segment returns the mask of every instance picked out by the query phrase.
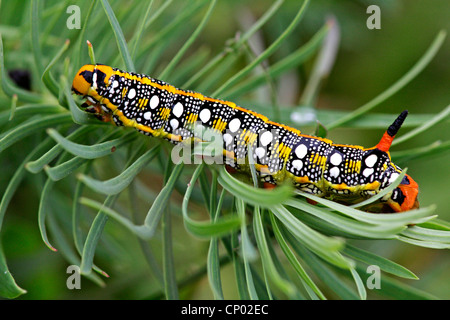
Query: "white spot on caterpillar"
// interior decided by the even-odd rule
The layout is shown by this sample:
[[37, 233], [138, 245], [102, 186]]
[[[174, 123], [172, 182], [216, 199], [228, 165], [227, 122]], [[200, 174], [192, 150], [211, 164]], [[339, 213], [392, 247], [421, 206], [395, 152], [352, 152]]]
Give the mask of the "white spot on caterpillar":
[[263, 156], [264, 158], [265, 153], [265, 149], [263, 147], [259, 147], [255, 149], [255, 153], [257, 157], [261, 159]]
[[340, 172], [340, 171], [338, 167], [334, 167], [330, 169], [330, 177], [338, 177]]
[[392, 173], [392, 174], [389, 180], [389, 183], [393, 183], [397, 178], [399, 175], [399, 173], [396, 172]]
[[176, 119], [171, 119], [170, 122], [170, 124], [173, 129], [173, 130], [177, 129], [179, 125], [179, 121]]
[[150, 100], [150, 108], [152, 109], [156, 109], [154, 108], [158, 107], [159, 103], [159, 97], [156, 95], [154, 95]]
[[136, 95], [136, 91], [133, 87], [132, 89], [130, 89], [127, 96], [129, 99], [133, 99]]
[[92, 79], [93, 83], [93, 88], [96, 89], [97, 89], [98, 85], [97, 87], [97, 73], [95, 72], [94, 71]]
[[119, 82], [116, 80], [114, 80], [112, 84], [112, 88], [117, 88], [119, 86]]
[[[174, 106], [173, 110], [173, 114], [177, 117], [179, 118], [183, 113], [184, 108], [182, 104], [179, 102]], [[157, 97], [156, 95], [152, 97], [153, 100], [153, 97]], [[158, 97], [158, 101], [159, 103], [159, 99]], [[151, 104], [151, 101], [150, 102]]]
[[237, 118], [234, 119], [230, 121], [232, 122], [229, 123], [229, 127], [230, 131], [234, 133], [235, 132], [239, 130], [241, 123], [241, 121]]
[[369, 156], [365, 159], [365, 164], [369, 167], [373, 167], [376, 162], [378, 158], [377, 155], [373, 154]]
[[91, 97], [89, 96], [88, 95], [87, 100], [88, 100], [93, 104], [97, 104], [97, 101]]
[[211, 111], [210, 110], [205, 108], [205, 109], [202, 110], [199, 115], [200, 119], [203, 123], [207, 123], [210, 119], [211, 115]]
[[334, 166], [338, 166], [342, 161], [342, 157], [340, 153], [335, 153], [331, 156], [330, 160], [331, 164], [336, 165]]
[[223, 135], [223, 139], [225, 143], [227, 146], [233, 141], [233, 137], [230, 134], [226, 133]]
[[272, 142], [273, 138], [272, 132], [266, 131], [261, 135], [260, 141], [262, 146], [266, 146]]
[[373, 174], [374, 170], [373, 168], [367, 168], [363, 171], [363, 175], [366, 177], [368, 177]]
[[301, 144], [296, 147], [295, 152], [296, 156], [301, 159], [305, 157], [308, 151], [306, 145], [302, 144]]
[[303, 166], [303, 162], [302, 161], [297, 159], [296, 161], [295, 159], [292, 163], [292, 166], [297, 170], [301, 170]]
[[151, 112], [147, 111], [149, 112], [145, 112], [143, 115], [144, 119], [149, 120], [151, 119]]

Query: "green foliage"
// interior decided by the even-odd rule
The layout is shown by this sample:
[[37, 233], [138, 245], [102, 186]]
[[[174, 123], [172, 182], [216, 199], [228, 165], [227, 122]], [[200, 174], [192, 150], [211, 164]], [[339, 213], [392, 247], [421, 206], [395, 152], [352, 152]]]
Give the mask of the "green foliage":
[[[400, 214], [371, 214], [358, 209], [374, 201], [375, 197], [358, 205], [346, 206], [294, 190], [286, 184], [269, 191], [255, 187], [257, 181], [229, 174], [223, 166], [171, 164], [169, 144], [127, 129], [105, 125], [80, 110], [70, 91], [71, 78], [82, 64], [96, 61], [131, 71], [153, 75], [175, 85], [225, 99], [240, 99], [240, 103], [287, 125], [312, 127], [318, 122], [316, 133], [332, 136], [336, 129], [352, 128], [362, 133], [374, 128], [379, 137], [401, 109], [370, 113], [399, 92], [429, 66], [445, 40], [445, 31], [439, 31], [406, 72], [374, 98], [351, 111], [319, 107], [320, 90], [332, 72], [331, 66], [337, 53], [338, 21], [330, 18], [310, 32], [300, 32], [302, 24], [310, 28], [309, 16], [323, 18], [309, 0], [292, 3], [264, 1], [257, 5], [258, 17], [238, 35], [221, 43], [207, 45], [220, 31], [224, 18], [217, 11], [236, 12], [245, 5], [215, 1], [83, 1], [79, 3], [83, 20], [81, 30], [71, 30], [66, 27], [65, 2], [33, 0], [29, 2], [1, 1], [0, 46], [0, 160], [5, 172], [1, 179], [0, 226], [0, 296], [6, 298], [72, 298], [77, 295], [65, 288], [65, 268], [70, 264], [78, 265], [84, 277], [92, 281], [84, 287], [81, 294], [114, 298], [185, 299], [197, 297], [194, 291], [207, 292], [206, 298], [277, 299], [364, 299], [369, 298], [420, 299], [437, 298], [419, 286], [395, 279], [417, 280], [418, 276], [407, 268], [383, 256], [388, 250], [371, 250], [381, 243], [393, 249], [406, 244], [412, 258], [420, 248], [446, 249], [450, 247], [450, 224], [437, 217], [435, 204]], [[31, 227], [39, 231], [42, 241], [64, 261], [49, 259], [58, 269], [43, 265], [59, 276], [61, 287], [57, 294], [26, 292], [19, 278], [29, 286], [38, 270], [20, 265], [21, 256], [12, 253], [13, 243], [26, 239], [14, 237], [16, 230], [28, 225], [27, 219], [32, 219]], [[404, 126], [415, 128], [394, 140], [395, 145], [415, 139], [440, 122], [448, 122], [450, 106], [442, 106], [440, 112], [417, 112], [411, 114]], [[400, 163], [446, 155], [449, 142], [438, 140], [403, 150], [393, 150], [392, 157]], [[278, 102], [278, 87], [287, 72], [295, 72], [304, 84], [293, 106], [285, 107]], [[20, 67], [29, 70], [33, 76], [33, 91], [27, 91], [12, 82], [6, 71]], [[367, 265], [377, 265], [382, 272], [382, 290], [366, 291]], [[258, 52], [251, 48], [252, 37], [265, 34], [268, 45]], [[402, 180], [403, 174], [380, 197], [391, 190]], [[209, 39], [201, 38], [207, 30], [214, 30]], [[41, 243], [24, 257], [40, 251]], [[433, 193], [432, 189], [421, 189], [422, 194]], [[306, 199], [315, 200], [319, 205], [311, 205]], [[262, 86], [267, 96], [259, 97]], [[15, 23], [19, 11], [21, 24]], [[86, 39], [94, 46], [87, 49]]]

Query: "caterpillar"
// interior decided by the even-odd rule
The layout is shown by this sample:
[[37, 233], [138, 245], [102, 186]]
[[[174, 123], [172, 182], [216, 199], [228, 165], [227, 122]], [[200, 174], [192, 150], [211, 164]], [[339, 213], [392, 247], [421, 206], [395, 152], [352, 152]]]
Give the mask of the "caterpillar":
[[[389, 150], [392, 142], [409, 112], [403, 111], [386, 131], [377, 145], [370, 148], [354, 145], [337, 144], [328, 139], [303, 134], [297, 129], [271, 121], [265, 116], [238, 106], [232, 102], [208, 97], [193, 91], [179, 89], [169, 84], [142, 74], [127, 72], [101, 64], [89, 64], [80, 68], [73, 79], [72, 92], [87, 99], [81, 107], [85, 111], [93, 114], [102, 121], [111, 122], [118, 126], [132, 127], [144, 134], [169, 140], [176, 144], [182, 142], [199, 140], [192, 127], [197, 123], [220, 134], [223, 157], [228, 166], [242, 172], [249, 173], [249, 165], [241, 160], [249, 156], [249, 149], [259, 179], [265, 187], [275, 186], [289, 180], [300, 190], [346, 204], [356, 203], [375, 195], [390, 185], [403, 171], [391, 161]], [[382, 207], [372, 212], [401, 212], [418, 208], [418, 185], [409, 175], [405, 174], [400, 184], [380, 201]]]

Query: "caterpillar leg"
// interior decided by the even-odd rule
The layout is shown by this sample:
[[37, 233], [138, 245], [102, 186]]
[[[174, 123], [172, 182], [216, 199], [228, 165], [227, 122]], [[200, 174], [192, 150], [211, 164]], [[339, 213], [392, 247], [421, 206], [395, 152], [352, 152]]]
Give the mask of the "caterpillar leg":
[[318, 204], [318, 202], [308, 198], [306, 198], [306, 200], [309, 204], [316, 205]]

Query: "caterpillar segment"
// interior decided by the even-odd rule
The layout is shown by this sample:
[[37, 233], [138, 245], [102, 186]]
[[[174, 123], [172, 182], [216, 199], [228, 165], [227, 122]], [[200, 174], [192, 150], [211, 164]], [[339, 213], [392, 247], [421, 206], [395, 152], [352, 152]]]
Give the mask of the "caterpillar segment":
[[[203, 141], [194, 128], [197, 124], [212, 130], [220, 135], [224, 163], [229, 169], [249, 173], [249, 161], [253, 162], [262, 183], [265, 187], [272, 187], [290, 180], [300, 190], [346, 204], [356, 203], [375, 195], [390, 185], [401, 174], [401, 169], [392, 162], [389, 152], [391, 144], [407, 115], [407, 111], [402, 112], [384, 134], [381, 140], [375, 147], [367, 148], [359, 146], [336, 144], [330, 140], [303, 134], [299, 130], [271, 121], [265, 116], [238, 106], [232, 102], [208, 97], [196, 92], [179, 89], [165, 82], [145, 75], [124, 71], [104, 65], [84, 65], [76, 74], [72, 86], [72, 92], [88, 99], [80, 106], [87, 112], [92, 113], [102, 121], [111, 122], [118, 126], [132, 127], [144, 134], [169, 140], [174, 143], [190, 141]], [[405, 175], [400, 184], [378, 204], [368, 209], [374, 212], [400, 212], [418, 208], [418, 185], [409, 175]], [[252, 151], [252, 159], [248, 159], [249, 147]]]

